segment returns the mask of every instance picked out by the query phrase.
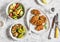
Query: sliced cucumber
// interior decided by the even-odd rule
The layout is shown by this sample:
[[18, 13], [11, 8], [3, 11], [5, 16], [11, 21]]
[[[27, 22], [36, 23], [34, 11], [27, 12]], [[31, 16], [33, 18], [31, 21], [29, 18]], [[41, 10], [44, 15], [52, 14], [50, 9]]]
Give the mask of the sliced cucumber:
[[26, 31], [25, 27], [23, 27], [23, 33], [27, 32]]
[[17, 19], [17, 16], [14, 16], [11, 18], [16, 19]]
[[18, 30], [19, 33], [22, 33], [23, 31], [20, 27]]
[[21, 17], [24, 13], [22, 10], [20, 13], [20, 15]]
[[23, 34], [19, 34], [17, 38], [22, 38], [24, 35]]

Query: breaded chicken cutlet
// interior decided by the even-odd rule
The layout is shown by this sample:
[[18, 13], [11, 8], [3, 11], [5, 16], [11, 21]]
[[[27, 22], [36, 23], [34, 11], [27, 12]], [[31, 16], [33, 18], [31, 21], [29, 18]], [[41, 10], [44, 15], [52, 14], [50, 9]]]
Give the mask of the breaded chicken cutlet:
[[38, 21], [39, 17], [39, 15], [35, 15], [37, 16], [33, 16], [30, 20], [30, 24], [31, 23], [34, 25], [36, 25], [36, 21]]
[[39, 17], [39, 18], [44, 24], [46, 21], [46, 17], [42, 15], [42, 16]]
[[43, 30], [43, 25], [38, 25], [40, 26], [36, 26], [35, 30], [39, 31], [42, 30]]
[[40, 13], [40, 11], [36, 9], [32, 9], [34, 10], [31, 10], [31, 13], [35, 15], [39, 15]]

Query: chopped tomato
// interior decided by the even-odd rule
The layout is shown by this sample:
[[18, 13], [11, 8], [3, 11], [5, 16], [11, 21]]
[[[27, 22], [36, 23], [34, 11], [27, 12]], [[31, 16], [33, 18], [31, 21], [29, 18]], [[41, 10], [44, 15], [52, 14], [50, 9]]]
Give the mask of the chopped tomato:
[[11, 13], [9, 15], [11, 18], [13, 14]]
[[19, 4], [17, 2], [16, 5], [13, 10], [14, 10], [15, 12], [16, 8], [18, 8]]
[[15, 9], [16, 8], [18, 8], [19, 4], [20, 3], [16, 3]]

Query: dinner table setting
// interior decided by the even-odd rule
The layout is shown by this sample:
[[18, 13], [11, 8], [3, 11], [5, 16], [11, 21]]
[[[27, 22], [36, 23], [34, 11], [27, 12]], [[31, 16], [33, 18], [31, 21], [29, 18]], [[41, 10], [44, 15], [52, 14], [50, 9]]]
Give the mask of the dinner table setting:
[[60, 0], [0, 0], [0, 42], [60, 42]]

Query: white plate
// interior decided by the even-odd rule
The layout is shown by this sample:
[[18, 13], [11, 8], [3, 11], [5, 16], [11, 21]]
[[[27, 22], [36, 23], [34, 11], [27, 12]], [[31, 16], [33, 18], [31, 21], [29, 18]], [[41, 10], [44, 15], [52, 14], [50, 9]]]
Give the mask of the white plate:
[[[47, 31], [49, 28], [50, 23], [49, 22], [48, 17], [43, 13], [41, 9], [37, 8], [31, 8], [27, 13], [27, 24], [30, 30], [31, 31], [32, 31], [39, 34], [39, 33]], [[30, 23], [29, 21], [33, 15], [31, 14], [31, 10], [34, 10], [32, 9], [36, 9], [40, 11], [42, 13], [40, 14], [46, 16], [47, 20], [47, 29], [45, 30], [37, 31], [35, 30], [35, 26]]]
[[48, 3], [46, 4], [42, 3], [41, 0], [37, 0], [38, 3], [44, 6], [46, 6], [52, 3], [54, 1], [52, 0], [47, 0]]

